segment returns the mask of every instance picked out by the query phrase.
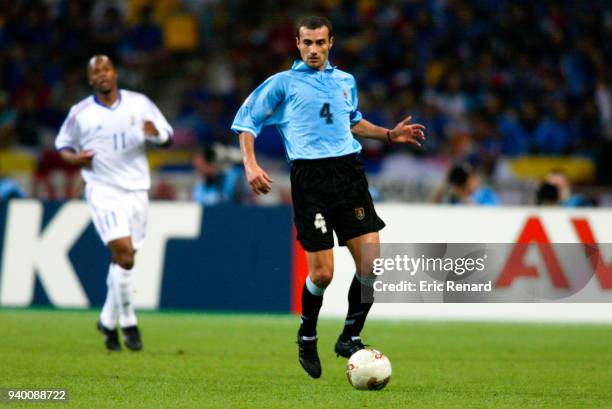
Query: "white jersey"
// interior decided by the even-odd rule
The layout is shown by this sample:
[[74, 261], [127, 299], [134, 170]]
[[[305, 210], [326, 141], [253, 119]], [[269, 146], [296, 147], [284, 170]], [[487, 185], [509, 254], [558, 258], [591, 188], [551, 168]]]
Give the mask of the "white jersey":
[[111, 107], [101, 104], [95, 96], [90, 96], [72, 107], [55, 140], [57, 150], [72, 149], [76, 152], [89, 149], [95, 153], [91, 168], [82, 168], [81, 172], [86, 184], [103, 184], [117, 187], [127, 190], [148, 190], [150, 186], [149, 167], [145, 152], [145, 136], [143, 130], [143, 122], [150, 119], [159, 131], [171, 137], [173, 131], [170, 125], [153, 102], [143, 94], [125, 90], [119, 90], [119, 100]]

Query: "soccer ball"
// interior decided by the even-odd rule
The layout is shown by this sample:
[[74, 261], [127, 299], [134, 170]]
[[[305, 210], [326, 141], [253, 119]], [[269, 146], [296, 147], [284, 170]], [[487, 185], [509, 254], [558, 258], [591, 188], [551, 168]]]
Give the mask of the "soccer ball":
[[347, 365], [347, 375], [349, 383], [356, 389], [361, 390], [381, 390], [386, 386], [390, 379], [392, 372], [391, 364], [388, 358], [380, 351], [373, 349], [366, 348], [358, 351], [349, 358]]

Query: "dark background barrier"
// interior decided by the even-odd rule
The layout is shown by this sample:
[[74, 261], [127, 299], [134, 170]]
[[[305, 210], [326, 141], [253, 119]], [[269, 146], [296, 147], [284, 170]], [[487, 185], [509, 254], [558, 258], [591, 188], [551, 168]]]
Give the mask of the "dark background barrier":
[[207, 208], [204, 212], [201, 237], [197, 240], [171, 240], [168, 244], [166, 255], [160, 307], [165, 308], [182, 308], [290, 312], [292, 253], [292, 233], [290, 209], [286, 207], [265, 208], [220, 206]]
[[[159, 296], [159, 307], [169, 309], [194, 309], [240, 311], [290, 312], [291, 306], [292, 254], [293, 248], [291, 210], [287, 206], [261, 207], [216, 206], [206, 208], [203, 212], [199, 237], [195, 239], [171, 239], [167, 241], [163, 267], [162, 285]], [[106, 292], [106, 278], [110, 256], [90, 223], [69, 251], [69, 257], [91, 306], [102, 306]], [[47, 202], [43, 204], [42, 232], [65, 203], [59, 202]], [[0, 206], [0, 266], [5, 247], [8, 206], [4, 202]], [[31, 305], [51, 305], [41, 282], [37, 276]], [[149, 220], [149, 223], [172, 223], [172, 220]], [[138, 270], [137, 275], [146, 275], [148, 271]], [[24, 256], [33, 249], [23, 248]], [[15, 201], [10, 205], [19, 205], [19, 201]]]

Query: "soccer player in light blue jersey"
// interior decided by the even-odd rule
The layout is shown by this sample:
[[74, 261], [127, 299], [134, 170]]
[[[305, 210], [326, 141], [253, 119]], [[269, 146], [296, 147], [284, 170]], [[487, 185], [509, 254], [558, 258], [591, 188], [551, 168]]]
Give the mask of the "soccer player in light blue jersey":
[[317, 350], [316, 325], [325, 289], [331, 282], [334, 268], [333, 251], [335, 230], [340, 246], [348, 246], [356, 265], [356, 273], [349, 290], [349, 306], [344, 328], [335, 346], [335, 353], [347, 358], [364, 346], [359, 336], [372, 303], [372, 263], [380, 252], [379, 232], [385, 225], [375, 211], [359, 155], [361, 146], [354, 136], [386, 140], [390, 143], [409, 143], [419, 146], [424, 139], [424, 126], [410, 123], [410, 116], [391, 129], [374, 125], [363, 118], [357, 107], [357, 87], [353, 76], [332, 66], [327, 59], [334, 40], [332, 26], [328, 19], [321, 17], [308, 17], [297, 23], [295, 40], [302, 59], [294, 63], [291, 69], [272, 76], [251, 93], [236, 115], [232, 128], [239, 136], [244, 165], [249, 184], [255, 194], [266, 194], [271, 190], [273, 181], [257, 163], [254, 148], [255, 139], [264, 125], [275, 125], [283, 137], [287, 156], [291, 164], [291, 182], [297, 238], [306, 252], [309, 273], [302, 292], [302, 315], [298, 337], [299, 361], [306, 372], [315, 379], [321, 376], [321, 366]]

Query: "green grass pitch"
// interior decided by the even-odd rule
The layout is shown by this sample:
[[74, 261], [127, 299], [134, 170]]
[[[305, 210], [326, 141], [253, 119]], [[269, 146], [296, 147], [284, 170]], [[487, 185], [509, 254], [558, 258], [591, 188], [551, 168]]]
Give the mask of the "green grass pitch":
[[323, 368], [322, 379], [309, 379], [298, 364], [295, 337], [298, 318], [285, 315], [246, 315], [179, 313], [140, 313], [144, 352], [106, 353], [101, 338], [94, 328], [98, 313], [91, 311], [19, 310], [0, 308], [0, 387], [23, 388], [66, 388], [69, 393], [69, 403], [0, 404], [0, 408], [36, 407], [75, 408], [421, 408], [612, 408], [612, 326], [491, 323], [473, 323], [373, 321], [367, 323], [363, 339], [388, 354], [393, 366], [393, 376], [387, 388], [379, 392], [353, 390], [345, 379], [345, 359], [334, 357], [333, 346], [343, 320], [321, 320], [319, 327], [319, 347]]

